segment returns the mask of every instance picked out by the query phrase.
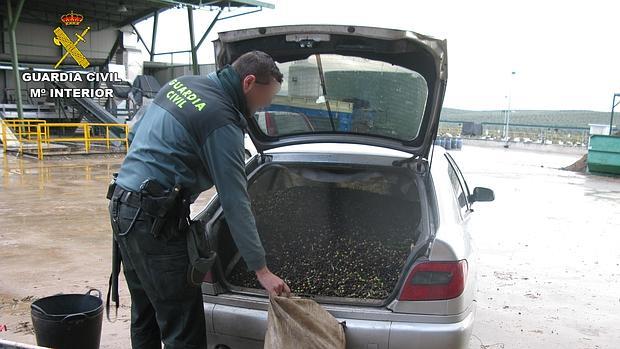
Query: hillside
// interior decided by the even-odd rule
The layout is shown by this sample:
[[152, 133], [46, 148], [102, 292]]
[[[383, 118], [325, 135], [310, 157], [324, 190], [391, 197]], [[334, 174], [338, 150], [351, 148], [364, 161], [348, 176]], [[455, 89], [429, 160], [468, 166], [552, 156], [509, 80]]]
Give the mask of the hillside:
[[[571, 127], [588, 128], [588, 124], [609, 124], [610, 116], [610, 112], [603, 112], [580, 110], [515, 110], [511, 115], [510, 124], [523, 124], [541, 126]], [[451, 108], [443, 108], [441, 115], [440, 121], [459, 121], [504, 123], [504, 112], [500, 110], [479, 111], [455, 109]], [[620, 111], [614, 115], [614, 125], [620, 128]]]

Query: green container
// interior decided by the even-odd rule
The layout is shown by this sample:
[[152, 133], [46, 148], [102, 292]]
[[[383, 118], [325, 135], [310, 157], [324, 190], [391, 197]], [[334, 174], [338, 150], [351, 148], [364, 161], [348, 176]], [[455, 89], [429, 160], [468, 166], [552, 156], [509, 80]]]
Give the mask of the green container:
[[590, 138], [588, 153], [588, 168], [590, 172], [596, 172], [614, 174], [620, 175], [620, 137], [616, 136], [596, 135], [592, 135]]

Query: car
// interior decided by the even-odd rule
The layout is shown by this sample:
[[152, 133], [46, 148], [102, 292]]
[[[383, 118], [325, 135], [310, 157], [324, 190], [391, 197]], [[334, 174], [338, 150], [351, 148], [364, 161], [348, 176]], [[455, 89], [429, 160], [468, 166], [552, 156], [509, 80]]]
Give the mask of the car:
[[[258, 151], [246, 163], [247, 187], [270, 269], [285, 280], [297, 295], [314, 299], [344, 325], [347, 348], [467, 348], [474, 324], [477, 262], [470, 229], [474, 203], [494, 200], [492, 189], [476, 187], [471, 192], [454, 159], [441, 147], [434, 145], [447, 78], [447, 54], [445, 41], [409, 31], [368, 27], [332, 25], [294, 25], [237, 30], [220, 33], [215, 43], [216, 66], [224, 66], [243, 53], [259, 48], [273, 56], [284, 76], [282, 94], [267, 109], [304, 115], [313, 127], [266, 131], [259, 112], [248, 124], [248, 134]], [[262, 348], [268, 320], [269, 296], [252, 279], [233, 241], [216, 194], [194, 218], [204, 224], [208, 240], [218, 256], [213, 268], [203, 279], [202, 290], [209, 348]], [[367, 127], [354, 129], [355, 117], [364, 118]], [[340, 277], [346, 267], [355, 277], [350, 279]], [[319, 241], [327, 241], [330, 247], [314, 250]], [[361, 105], [367, 112], [356, 112], [356, 105]]]

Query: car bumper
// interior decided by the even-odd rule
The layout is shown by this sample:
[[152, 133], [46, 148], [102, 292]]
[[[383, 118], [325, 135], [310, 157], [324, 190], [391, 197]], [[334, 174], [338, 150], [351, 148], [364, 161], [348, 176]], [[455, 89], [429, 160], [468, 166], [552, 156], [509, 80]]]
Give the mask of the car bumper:
[[[466, 312], [458, 316], [459, 321], [451, 322], [442, 322], [453, 317], [427, 316], [429, 322], [419, 320], [421, 315], [411, 315], [416, 321], [407, 321], [407, 315], [398, 314], [398, 321], [390, 320], [371, 320], [361, 319], [358, 313], [354, 318], [342, 317], [334, 314], [338, 320], [346, 323], [345, 333], [348, 349], [360, 348], [369, 349], [399, 349], [403, 348], [448, 349], [467, 348], [473, 327], [475, 312], [475, 301]], [[267, 310], [253, 309], [205, 302], [204, 306], [207, 325], [207, 340], [209, 348], [263, 348], [263, 340], [267, 326]]]

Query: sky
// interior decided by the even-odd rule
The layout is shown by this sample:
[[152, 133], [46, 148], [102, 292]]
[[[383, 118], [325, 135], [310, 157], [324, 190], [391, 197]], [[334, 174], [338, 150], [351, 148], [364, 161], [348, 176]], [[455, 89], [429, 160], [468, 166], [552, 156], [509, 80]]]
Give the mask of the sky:
[[[448, 81], [444, 107], [474, 110], [506, 110], [510, 101], [510, 109], [577, 110], [610, 111], [613, 92], [620, 93], [620, 39], [618, 21], [620, 13], [620, 1], [524, 0], [397, 1], [307, 0], [263, 0], [275, 4], [275, 9], [264, 9], [260, 12], [218, 21], [198, 52], [199, 64], [214, 63], [212, 40], [217, 39], [217, 32], [254, 27], [293, 24], [340, 24], [383, 27], [410, 30], [448, 41]], [[159, 16], [158, 35], [155, 52], [189, 49], [187, 9], [167, 10]], [[217, 12], [204, 7], [194, 11], [195, 35], [198, 40]], [[152, 18], [139, 23], [136, 27], [150, 46]], [[175, 63], [190, 63], [190, 56], [182, 54], [175, 57]], [[222, 12], [221, 18], [248, 10], [234, 10]], [[160, 56], [159, 60], [170, 61], [169, 56]]]

